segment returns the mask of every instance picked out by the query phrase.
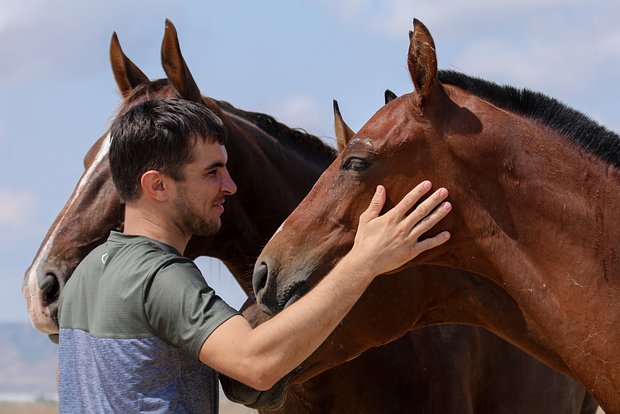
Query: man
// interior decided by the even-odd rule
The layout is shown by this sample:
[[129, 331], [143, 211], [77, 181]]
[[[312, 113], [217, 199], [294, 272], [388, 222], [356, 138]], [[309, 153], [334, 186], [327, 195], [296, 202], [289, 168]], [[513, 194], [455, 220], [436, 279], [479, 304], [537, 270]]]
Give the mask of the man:
[[421, 252], [443, 243], [449, 238], [448, 232], [420, 241], [416, 240], [449, 212], [451, 204], [442, 201], [447, 197], [447, 190], [439, 189], [410, 214], [411, 207], [432, 187], [429, 181], [420, 184], [389, 212], [379, 217], [385, 198], [385, 190], [379, 186], [366, 212], [362, 213], [354, 247], [318, 285], [298, 301], [259, 327], [252, 329], [246, 320], [219, 298], [207, 284], [193, 262], [181, 256], [192, 234], [209, 235], [218, 230], [226, 196], [234, 194], [237, 189], [226, 168], [225, 129], [220, 119], [202, 105], [180, 100], [144, 101], [116, 118], [111, 128], [112, 141], [109, 155], [113, 181], [126, 204], [124, 233], [113, 232], [106, 243], [96, 248], [80, 264], [64, 288], [59, 309], [60, 335], [59, 362], [60, 410], [65, 413], [100, 412], [217, 412], [217, 371], [259, 390], [267, 390], [312, 353], [334, 329], [375, 277], [401, 266]]

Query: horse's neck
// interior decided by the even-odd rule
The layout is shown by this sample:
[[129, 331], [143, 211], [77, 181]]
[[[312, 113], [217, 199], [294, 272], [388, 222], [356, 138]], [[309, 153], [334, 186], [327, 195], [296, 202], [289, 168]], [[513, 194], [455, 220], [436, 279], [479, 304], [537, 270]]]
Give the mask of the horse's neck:
[[[398, 289], [391, 300], [395, 303], [405, 304], [408, 310], [404, 314], [413, 316], [411, 330], [433, 325], [456, 324], [474, 325], [483, 327], [538, 358], [544, 360], [560, 372], [569, 373], [568, 369], [557, 353], [550, 349], [541, 337], [531, 334], [537, 328], [526, 318], [513, 298], [498, 286], [483, 277], [456, 269], [427, 266], [408, 269], [405, 274], [409, 280], [408, 287]], [[410, 293], [408, 298], [401, 292], [415, 292], [416, 300], [412, 302]]]
[[[441, 166], [434, 173], [445, 178], [455, 204], [455, 215], [460, 216], [456, 223], [463, 225], [455, 233], [456, 239], [462, 242], [457, 248], [465, 254], [447, 259], [452, 266], [456, 260], [464, 269], [489, 276], [499, 282], [518, 283], [512, 276], [508, 281], [501, 278], [514, 266], [504, 262], [519, 261], [517, 268], [525, 279], [529, 276], [528, 267], [558, 269], [558, 262], [567, 263], [574, 261], [599, 261], [596, 253], [583, 251], [597, 245], [610, 245], [619, 224], [614, 210], [620, 195], [620, 171], [585, 151], [570, 139], [534, 120], [505, 111], [497, 111], [481, 100], [474, 110], [479, 124], [489, 126], [473, 133], [469, 131], [461, 132], [462, 116], [449, 118], [448, 130], [453, 131], [447, 138], [432, 146], [438, 160], [435, 164]], [[601, 275], [612, 270], [601, 266], [590, 265], [593, 274]], [[581, 250], [580, 254], [574, 255], [573, 250]]]
[[[566, 282], [573, 286], [585, 286], [602, 281], [616, 287], [620, 279], [620, 262], [616, 259], [617, 237], [620, 232], [620, 223], [617, 219], [616, 207], [620, 202], [620, 171], [587, 154], [562, 138], [548, 139], [531, 134], [508, 152], [489, 170], [487, 183], [475, 186], [493, 193], [462, 193], [457, 202], [466, 201], [459, 209], [473, 240], [472, 256], [468, 257], [467, 270], [489, 275], [509, 287], [527, 292], [546, 290], [545, 282], [555, 279]], [[480, 180], [479, 173], [470, 179]]]
[[[470, 171], [461, 170], [455, 183], [462, 183], [464, 187], [451, 189], [463, 226], [456, 233], [454, 248], [443, 264], [454, 265], [490, 278], [515, 299], [527, 319], [534, 322], [543, 341], [558, 352], [577, 377], [586, 383], [597, 380], [589, 376], [594, 366], [603, 371], [618, 360], [617, 355], [609, 350], [608, 343], [620, 343], [620, 330], [606, 328], [611, 325], [617, 326], [617, 317], [620, 313], [620, 265], [617, 239], [620, 229], [616, 208], [620, 203], [620, 175], [617, 169], [595, 159], [560, 137], [546, 138], [541, 135], [530, 134], [486, 168], [486, 175], [470, 164]], [[595, 334], [604, 331], [606, 335]]]

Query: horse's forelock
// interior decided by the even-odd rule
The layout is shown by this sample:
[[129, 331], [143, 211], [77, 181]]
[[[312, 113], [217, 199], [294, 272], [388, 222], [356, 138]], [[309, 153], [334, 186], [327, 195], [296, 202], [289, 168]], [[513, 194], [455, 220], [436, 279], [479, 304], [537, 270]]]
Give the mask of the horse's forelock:
[[[139, 103], [149, 99], [156, 99], [171, 98], [173, 94], [180, 98], [178, 94], [167, 79], [159, 79], [148, 83], [140, 84], [131, 91], [125, 99], [119, 110], [119, 113], [124, 113], [132, 107]], [[162, 93], [165, 87], [169, 87], [171, 92]]]

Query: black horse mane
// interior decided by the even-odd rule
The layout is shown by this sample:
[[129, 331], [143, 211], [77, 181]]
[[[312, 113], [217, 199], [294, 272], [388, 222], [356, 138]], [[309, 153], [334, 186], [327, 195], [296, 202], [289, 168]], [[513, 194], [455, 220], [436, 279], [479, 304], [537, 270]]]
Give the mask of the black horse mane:
[[270, 135], [279, 140], [286, 139], [306, 149], [312, 154], [322, 157], [331, 162], [337, 156], [337, 151], [333, 148], [326, 144], [319, 138], [301, 129], [291, 128], [286, 125], [279, 122], [269, 115], [261, 113], [245, 111], [235, 107], [229, 103], [224, 101], [217, 101], [218, 106], [224, 110], [242, 118], [255, 125]]
[[[265, 114], [246, 111], [237, 108], [225, 101], [215, 101], [220, 108], [246, 120], [264, 131], [264, 132], [281, 141], [286, 140], [304, 149], [308, 150], [309, 155], [314, 155], [324, 160], [329, 163], [336, 157], [338, 151], [324, 143], [321, 139], [300, 129], [293, 129], [275, 120], [272, 116]], [[136, 101], [148, 99], [166, 86], [170, 84], [167, 79], [159, 79], [154, 81], [137, 86], [127, 98], [120, 110], [121, 113], [133, 105]]]
[[587, 151], [620, 168], [620, 136], [597, 123], [587, 116], [555, 99], [538, 92], [498, 84], [449, 70], [441, 70], [438, 75], [441, 83], [457, 86], [501, 108], [539, 121], [550, 128], [572, 140]]

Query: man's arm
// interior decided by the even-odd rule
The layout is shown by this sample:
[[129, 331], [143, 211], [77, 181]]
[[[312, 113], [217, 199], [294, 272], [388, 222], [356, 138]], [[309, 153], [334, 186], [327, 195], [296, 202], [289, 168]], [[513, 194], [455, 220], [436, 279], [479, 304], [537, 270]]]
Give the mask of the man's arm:
[[409, 214], [406, 214], [432, 186], [428, 181], [419, 185], [404, 197], [402, 201], [386, 214], [378, 216], [385, 202], [385, 188], [379, 186], [368, 208], [360, 217], [360, 221], [354, 244], [350, 252], [308, 293], [268, 321], [253, 329], [243, 317], [237, 315], [223, 323], [205, 341], [200, 351], [200, 360], [225, 375], [238, 380], [258, 390], [267, 390], [315, 351], [344, 317], [376, 276], [398, 268], [422, 252], [446, 242], [449, 238], [449, 233], [443, 232], [434, 237], [419, 241], [418, 237], [430, 229], [450, 211], [451, 205], [447, 202], [435, 209], [449, 195], [446, 189], [439, 189]]

